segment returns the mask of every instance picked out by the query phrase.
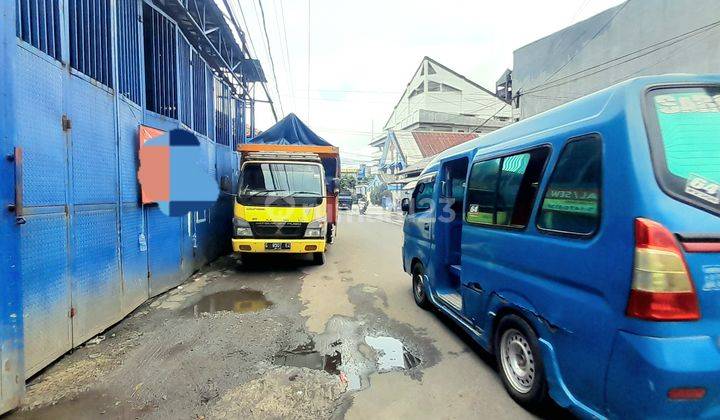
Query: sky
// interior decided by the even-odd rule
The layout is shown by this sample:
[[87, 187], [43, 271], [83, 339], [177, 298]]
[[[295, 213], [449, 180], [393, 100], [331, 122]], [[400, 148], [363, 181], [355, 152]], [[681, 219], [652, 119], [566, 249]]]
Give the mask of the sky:
[[[344, 163], [352, 165], [370, 159], [373, 149], [368, 146], [370, 139], [379, 134], [424, 56], [428, 56], [493, 91], [495, 82], [507, 68], [512, 68], [513, 50], [621, 3], [623, 0], [447, 0], [441, 1], [411, 0], [228, 0], [235, 15], [250, 41], [252, 55], [260, 59], [268, 80], [267, 86], [280, 119], [292, 111], [321, 136], [341, 149]], [[256, 109], [256, 126], [263, 131], [275, 123], [269, 105], [258, 103]], [[264, 12], [267, 40], [263, 30], [261, 6]], [[258, 86], [258, 97], [264, 96]]]

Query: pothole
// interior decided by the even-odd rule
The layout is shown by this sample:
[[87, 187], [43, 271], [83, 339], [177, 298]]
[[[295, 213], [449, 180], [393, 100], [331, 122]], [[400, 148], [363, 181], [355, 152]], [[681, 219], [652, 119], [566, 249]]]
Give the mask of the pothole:
[[273, 357], [273, 363], [280, 366], [302, 367], [317, 370], [322, 370], [331, 374], [340, 376], [341, 381], [347, 383], [347, 391], [357, 391], [366, 387], [369, 383], [369, 376], [376, 372], [380, 374], [393, 371], [400, 371], [412, 369], [421, 363], [421, 359], [411, 353], [400, 340], [393, 337], [383, 336], [346, 337], [342, 339], [329, 340], [323, 336], [318, 336], [319, 345], [311, 341], [292, 350], [284, 351]]
[[204, 296], [196, 303], [188, 307], [184, 311], [185, 313], [197, 317], [204, 313], [214, 313], [224, 311], [239, 313], [257, 312], [272, 306], [272, 302], [266, 299], [262, 292], [253, 290], [227, 290]]
[[340, 352], [336, 351], [331, 354], [322, 354], [314, 349], [314, 343], [310, 342], [309, 344], [303, 345], [293, 350], [280, 353], [273, 358], [273, 363], [279, 365], [295, 367], [303, 367], [316, 370], [323, 370], [331, 374], [338, 375], [340, 374], [339, 366], [342, 364], [342, 356]]
[[366, 336], [365, 339], [366, 344], [373, 348], [377, 355], [377, 362], [378, 372], [382, 373], [394, 370], [398, 370], [411, 369], [420, 364], [421, 360], [415, 356], [405, 347], [401, 341], [395, 338], [386, 336], [377, 336], [379, 337]]

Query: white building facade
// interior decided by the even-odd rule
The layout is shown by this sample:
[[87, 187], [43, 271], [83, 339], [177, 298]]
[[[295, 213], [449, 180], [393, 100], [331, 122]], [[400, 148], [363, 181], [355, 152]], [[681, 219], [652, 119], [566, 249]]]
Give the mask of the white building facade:
[[407, 130], [461, 132], [475, 131], [480, 133], [500, 128], [509, 122], [512, 110], [492, 92], [429, 57], [425, 57], [413, 76], [385, 125], [383, 130]]

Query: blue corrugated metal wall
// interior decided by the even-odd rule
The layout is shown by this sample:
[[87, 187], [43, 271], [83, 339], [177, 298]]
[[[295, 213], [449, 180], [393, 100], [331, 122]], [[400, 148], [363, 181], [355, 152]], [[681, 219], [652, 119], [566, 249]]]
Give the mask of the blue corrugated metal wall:
[[[3, 157], [0, 161], [0, 206], [3, 210], [0, 214], [0, 277], [0, 368], [0, 414], [17, 406], [23, 393], [22, 380], [23, 376], [22, 317], [22, 289], [19, 284], [21, 279], [20, 260], [20, 226], [16, 220], [16, 215], [6, 210], [8, 205], [15, 203], [15, 171], [17, 163]], [[0, 2], [0, 60], [3, 64], [3, 72], [0, 76], [0, 115], [0, 157], [15, 155], [15, 115], [13, 111], [14, 97], [14, 79], [16, 40], [14, 27], [15, 15], [13, 2]]]
[[[169, 219], [155, 206], [141, 206], [137, 181], [138, 157], [138, 125], [143, 124], [165, 130], [183, 127], [200, 133], [201, 146], [200, 155], [207, 159], [208, 172], [217, 178], [237, 175], [237, 155], [231, 148], [244, 139], [245, 126], [239, 99], [229, 100], [231, 90], [216, 79], [208, 65], [178, 30], [173, 19], [149, 3], [136, 0], [26, 0], [2, 3], [0, 10], [19, 11], [17, 19], [4, 17], [2, 32], [11, 32], [16, 68], [11, 77], [2, 72], [0, 82], [14, 86], [17, 142], [26, 152], [22, 174], [26, 223], [18, 229], [20, 246], [25, 369], [30, 376], [58, 357], [121, 319], [145, 300], [180, 283], [195, 270], [228, 250], [232, 212], [231, 196], [224, 194], [212, 209]], [[1, 177], [0, 190], [6, 187], [7, 177]], [[155, 53], [172, 58], [159, 60]], [[0, 358], [8, 354], [3, 346]], [[148, 45], [154, 53], [145, 54]]]

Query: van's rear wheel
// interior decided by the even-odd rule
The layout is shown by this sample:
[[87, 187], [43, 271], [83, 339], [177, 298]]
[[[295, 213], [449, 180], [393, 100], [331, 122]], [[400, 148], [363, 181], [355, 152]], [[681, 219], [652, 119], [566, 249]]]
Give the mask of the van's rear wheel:
[[506, 390], [515, 401], [529, 409], [537, 409], [543, 406], [548, 397], [546, 380], [542, 358], [540, 353], [538, 337], [525, 320], [515, 315], [508, 315], [501, 319], [495, 333], [495, 352], [500, 375]]
[[316, 265], [324, 265], [325, 263], [325, 253], [323, 252], [317, 252], [313, 253], [313, 263]]
[[424, 271], [424, 266], [419, 262], [414, 265], [412, 270], [413, 292], [414, 300], [418, 306], [424, 309], [430, 309], [430, 304], [426, 291], [426, 278]]

